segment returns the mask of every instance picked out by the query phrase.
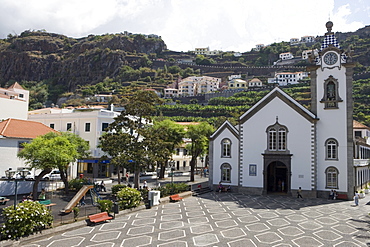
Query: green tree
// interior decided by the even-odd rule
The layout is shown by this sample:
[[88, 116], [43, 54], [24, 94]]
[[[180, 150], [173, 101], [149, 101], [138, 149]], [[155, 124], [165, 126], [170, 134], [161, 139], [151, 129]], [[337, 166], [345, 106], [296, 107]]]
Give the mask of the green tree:
[[26, 162], [31, 168], [40, 169], [42, 170], [40, 174], [35, 177], [35, 181], [33, 187], [33, 193], [36, 197], [38, 185], [42, 177], [52, 171], [52, 169], [68, 166], [69, 163], [75, 161], [77, 157], [79, 157], [78, 151], [75, 144], [71, 143], [69, 139], [64, 135], [58, 134], [60, 133], [51, 132], [44, 135], [38, 137], [34, 139], [29, 143], [24, 143], [24, 149], [19, 152], [18, 155], [19, 158], [23, 158]]
[[[78, 159], [82, 159], [89, 156], [90, 152], [89, 149], [89, 145], [88, 141], [87, 141], [75, 134], [70, 132], [62, 132], [61, 135], [69, 141], [74, 147], [77, 152], [77, 153], [74, 157], [73, 161], [75, 161]], [[60, 163], [58, 166], [59, 171], [60, 170], [61, 174], [61, 178], [64, 183], [66, 193], [68, 193], [68, 187], [69, 189], [68, 182], [68, 175], [67, 171], [68, 171], [69, 162], [64, 164]]]
[[139, 173], [147, 168], [150, 154], [148, 145], [150, 144], [150, 140], [148, 136], [149, 131], [147, 129], [151, 126], [152, 118], [156, 112], [155, 105], [163, 102], [153, 91], [136, 91], [132, 96], [128, 98], [128, 102], [125, 106], [124, 111], [116, 118], [114, 122], [109, 125], [108, 132], [100, 138], [100, 148], [112, 158], [113, 162], [116, 166], [121, 166], [133, 171], [135, 175], [134, 180], [134, 185], [137, 189], [139, 186]]
[[203, 122], [197, 125], [190, 125], [188, 128], [186, 135], [191, 140], [191, 144], [188, 145], [187, 150], [189, 150], [191, 157], [190, 165], [191, 167], [191, 174], [190, 181], [194, 182], [194, 173], [197, 160], [198, 157], [207, 153], [208, 150], [209, 140], [210, 135], [214, 132], [214, 127], [209, 124], [205, 122]]
[[166, 119], [162, 121], [156, 121], [153, 127], [149, 129], [150, 132], [146, 139], [151, 142], [148, 145], [150, 152], [149, 154], [152, 161], [156, 161], [158, 167], [160, 167], [160, 171], [159, 177], [164, 179], [165, 167], [167, 162], [171, 157], [174, 152], [175, 148], [179, 146], [182, 142], [182, 140], [185, 136], [185, 132], [184, 127], [170, 120]]

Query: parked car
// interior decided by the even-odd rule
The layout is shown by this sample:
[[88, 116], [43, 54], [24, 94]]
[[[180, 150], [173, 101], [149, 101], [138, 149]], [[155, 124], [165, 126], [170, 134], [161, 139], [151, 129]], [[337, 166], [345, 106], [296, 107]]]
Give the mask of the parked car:
[[[33, 172], [32, 171], [28, 171], [25, 177], [24, 178], [24, 179], [29, 180], [34, 180], [35, 178], [35, 176]], [[19, 172], [18, 172], [13, 175], [13, 179], [22, 179], [21, 173]]]
[[61, 180], [61, 178], [60, 171], [58, 170], [54, 170], [48, 174], [46, 174], [43, 178], [43, 179], [48, 180]]

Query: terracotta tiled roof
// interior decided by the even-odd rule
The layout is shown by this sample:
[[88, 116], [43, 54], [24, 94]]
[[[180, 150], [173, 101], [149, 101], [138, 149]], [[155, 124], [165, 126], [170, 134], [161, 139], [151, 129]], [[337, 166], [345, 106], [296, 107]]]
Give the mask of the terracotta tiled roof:
[[57, 131], [41, 123], [32, 121], [13, 119], [10, 118], [1, 122], [0, 123], [0, 135], [5, 137], [20, 138], [28, 138], [32, 139], [50, 132], [57, 132]]
[[366, 126], [355, 120], [353, 120], [353, 128], [360, 129], [369, 129], [370, 131], [370, 128]]
[[17, 88], [15, 89], [20, 89], [24, 90], [24, 88], [19, 84], [17, 83], [19, 82], [16, 82], [7, 89]]

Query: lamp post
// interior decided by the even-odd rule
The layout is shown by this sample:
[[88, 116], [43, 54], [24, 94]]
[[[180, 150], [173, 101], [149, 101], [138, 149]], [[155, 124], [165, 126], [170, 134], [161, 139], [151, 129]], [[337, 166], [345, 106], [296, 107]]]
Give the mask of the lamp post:
[[16, 172], [10, 169], [5, 171], [6, 176], [10, 182], [15, 174], [14, 182], [15, 180], [15, 194], [14, 205], [14, 209], [16, 209], [16, 207], [18, 199], [18, 181], [22, 181], [25, 177], [27, 175], [28, 171], [27, 169], [22, 169], [20, 172], [19, 170], [20, 178], [17, 177], [18, 173], [16, 176]]
[[175, 170], [174, 167], [175, 161], [171, 159], [169, 162], [169, 163], [171, 170], [171, 194], [173, 194], [173, 184], [174, 170]]
[[170, 160], [169, 163], [171, 170], [171, 182], [173, 185], [173, 180], [174, 172], [175, 168], [174, 167], [175, 161], [174, 160]]

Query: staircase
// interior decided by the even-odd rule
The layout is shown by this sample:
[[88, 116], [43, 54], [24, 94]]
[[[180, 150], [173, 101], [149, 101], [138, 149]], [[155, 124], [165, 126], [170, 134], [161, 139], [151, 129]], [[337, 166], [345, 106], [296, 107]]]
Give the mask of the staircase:
[[202, 194], [208, 193], [214, 191], [209, 187], [202, 187], [195, 189], [191, 192], [193, 192], [192, 196], [198, 196]]

